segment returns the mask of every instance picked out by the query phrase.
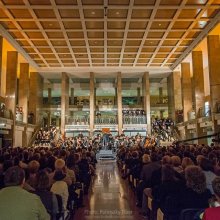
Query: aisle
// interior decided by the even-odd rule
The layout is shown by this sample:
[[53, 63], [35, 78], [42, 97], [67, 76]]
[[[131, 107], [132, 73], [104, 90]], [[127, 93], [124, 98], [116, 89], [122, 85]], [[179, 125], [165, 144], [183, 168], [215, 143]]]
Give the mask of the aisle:
[[118, 170], [117, 165], [115, 161], [98, 161], [96, 173], [97, 175], [92, 185], [91, 190], [87, 198], [85, 198], [85, 207], [77, 210], [74, 220], [85, 220], [89, 219], [93, 220], [104, 219], [111, 219], [118, 220], [122, 219], [139, 220], [143, 218], [139, 214], [139, 209], [136, 208], [135, 204], [135, 200], [134, 193], [130, 190], [129, 186], [125, 182], [125, 180], [121, 179]]

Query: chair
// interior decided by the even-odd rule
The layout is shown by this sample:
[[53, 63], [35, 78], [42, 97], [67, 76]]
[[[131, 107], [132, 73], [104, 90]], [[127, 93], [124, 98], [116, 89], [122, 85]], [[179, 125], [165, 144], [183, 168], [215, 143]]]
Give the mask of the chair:
[[204, 210], [205, 209], [201, 209], [195, 208], [197, 209], [186, 209], [182, 210], [180, 216], [179, 220], [194, 220], [195, 215], [200, 211]]

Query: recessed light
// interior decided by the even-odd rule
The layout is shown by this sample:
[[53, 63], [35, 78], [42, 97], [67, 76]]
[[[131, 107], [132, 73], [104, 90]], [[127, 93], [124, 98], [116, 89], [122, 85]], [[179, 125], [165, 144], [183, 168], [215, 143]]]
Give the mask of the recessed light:
[[92, 11], [91, 14], [94, 15], [95, 15], [95, 11]]
[[157, 24], [160, 26], [161, 26], [161, 23]]
[[51, 23], [49, 23], [49, 26], [53, 26], [53, 24]]
[[119, 15], [121, 13], [118, 11], [117, 10], [116, 15]]

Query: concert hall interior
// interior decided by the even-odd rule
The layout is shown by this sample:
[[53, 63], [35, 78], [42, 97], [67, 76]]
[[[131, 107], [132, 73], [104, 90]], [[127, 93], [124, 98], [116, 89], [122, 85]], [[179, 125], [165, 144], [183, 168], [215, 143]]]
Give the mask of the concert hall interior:
[[220, 0], [0, 0], [0, 220], [102, 220], [106, 219], [123, 220], [220, 220]]

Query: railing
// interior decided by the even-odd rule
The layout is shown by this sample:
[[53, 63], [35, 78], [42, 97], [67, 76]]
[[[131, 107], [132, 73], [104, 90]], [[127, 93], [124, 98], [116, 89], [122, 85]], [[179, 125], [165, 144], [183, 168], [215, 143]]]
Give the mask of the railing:
[[71, 117], [66, 117], [66, 124], [69, 125], [75, 124], [76, 125], [85, 125], [89, 124], [89, 117], [81, 116], [83, 117], [77, 116], [78, 117], [73, 117], [69, 116]]
[[146, 116], [123, 116], [123, 124], [145, 124], [147, 123]]
[[215, 141], [219, 143], [220, 143], [220, 133], [216, 133], [214, 134], [203, 136], [197, 137], [189, 139], [181, 140], [176, 142], [177, 145], [181, 143], [188, 142], [201, 139], [206, 139], [211, 137], [215, 137]]
[[96, 115], [95, 120], [95, 124], [117, 124], [118, 122], [117, 117], [115, 116], [99, 116], [97, 117]]
[[5, 109], [1, 109], [0, 112], [0, 117], [8, 119], [12, 119], [12, 116], [10, 111]]

